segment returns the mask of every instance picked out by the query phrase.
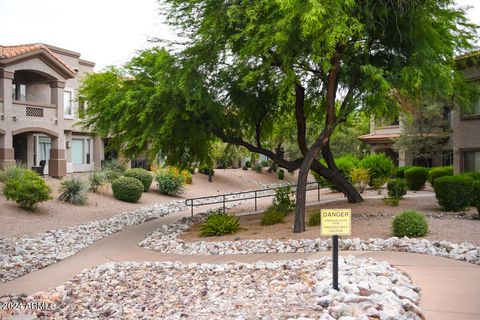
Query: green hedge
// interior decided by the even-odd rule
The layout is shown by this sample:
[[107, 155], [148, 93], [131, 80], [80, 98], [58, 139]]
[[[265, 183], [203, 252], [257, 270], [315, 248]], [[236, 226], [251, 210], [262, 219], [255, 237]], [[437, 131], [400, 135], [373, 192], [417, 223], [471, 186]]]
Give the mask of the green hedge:
[[134, 178], [138, 180], [142, 183], [144, 192], [148, 192], [153, 181], [153, 177], [151, 173], [148, 171], [142, 168], [134, 168], [126, 171], [124, 175], [125, 177], [129, 177]]
[[403, 197], [407, 192], [407, 182], [403, 179], [390, 179], [387, 184], [388, 196], [393, 199], [402, 199]]
[[463, 211], [471, 204], [473, 179], [467, 176], [461, 175], [456, 175], [452, 176], [446, 176], [435, 179], [434, 186], [435, 194], [440, 206], [449, 211]]
[[476, 207], [478, 213], [480, 216], [480, 180], [474, 180], [472, 184], [472, 203], [474, 207]]
[[405, 211], [395, 217], [392, 223], [392, 227], [393, 235], [397, 237], [405, 237], [403, 236], [412, 237], [420, 237], [425, 236], [428, 232], [428, 224], [425, 216], [421, 213], [411, 210], [413, 211]]
[[443, 176], [452, 176], [453, 174], [453, 166], [445, 166], [441, 167], [435, 167], [430, 169], [428, 175], [428, 180], [432, 187], [435, 180], [436, 179]]
[[393, 161], [389, 157], [382, 153], [374, 154], [368, 155], [360, 161], [359, 166], [363, 168], [368, 169], [369, 173], [369, 185], [373, 187], [374, 186], [380, 186], [387, 181], [394, 172], [395, 167]]
[[119, 200], [133, 203], [138, 201], [141, 197], [144, 189], [142, 182], [135, 178], [129, 177], [120, 177], [112, 182], [112, 189], [114, 197]]
[[396, 178], [400, 178], [401, 179], [405, 178], [404, 174], [406, 170], [407, 170], [413, 167], [414, 166], [401, 166], [403, 167], [398, 167], [396, 168], [396, 172], [395, 174]]
[[[346, 180], [351, 181], [350, 173], [352, 169], [356, 168], [359, 163], [359, 159], [352, 155], [345, 155], [336, 159], [335, 158], [335, 163], [340, 173], [344, 176]], [[320, 183], [322, 187], [327, 187], [334, 191], [340, 191], [335, 185], [323, 177], [312, 171], [314, 177], [316, 181]], [[326, 165], [324, 161], [321, 162]]]
[[428, 169], [423, 167], [411, 167], [404, 172], [405, 178], [407, 182], [408, 189], [411, 190], [415, 191], [422, 190], [424, 187], [427, 180], [428, 174]]

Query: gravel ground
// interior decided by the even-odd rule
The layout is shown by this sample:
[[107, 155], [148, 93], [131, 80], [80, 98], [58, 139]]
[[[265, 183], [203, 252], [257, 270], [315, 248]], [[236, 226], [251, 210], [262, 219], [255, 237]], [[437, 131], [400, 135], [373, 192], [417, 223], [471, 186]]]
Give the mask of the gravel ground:
[[[331, 290], [331, 260], [327, 257], [317, 260], [307, 261], [301, 260], [273, 262], [258, 262], [254, 264], [231, 263], [218, 265], [208, 264], [195, 264], [135, 262], [110, 263], [83, 272], [64, 284], [48, 292], [41, 292], [29, 297], [7, 296], [0, 299], [0, 303], [41, 301], [55, 304], [55, 310], [37, 313], [39, 318], [98, 319], [148, 319], [152, 318], [171, 319], [350, 319], [373, 319], [419, 319], [424, 318], [418, 306], [420, 289], [412, 284], [408, 277], [385, 262], [379, 262], [372, 259], [357, 259], [353, 257], [340, 257], [340, 291]], [[19, 310], [0, 310], [0, 316], [25, 313]]]

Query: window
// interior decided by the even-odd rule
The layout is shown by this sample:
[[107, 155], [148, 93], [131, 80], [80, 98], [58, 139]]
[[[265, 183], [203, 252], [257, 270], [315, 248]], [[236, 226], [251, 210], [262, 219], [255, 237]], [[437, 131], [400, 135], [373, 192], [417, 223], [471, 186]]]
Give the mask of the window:
[[[467, 118], [472, 117], [480, 116], [480, 96], [476, 96], [475, 101], [471, 107], [467, 108], [462, 112], [462, 116]], [[476, 88], [480, 87], [480, 82], [476, 82], [475, 85], [478, 87]]]
[[466, 172], [480, 172], [480, 151], [469, 151], [467, 152], [463, 152], [464, 170]]
[[45, 160], [47, 165], [50, 158], [51, 140], [49, 137], [43, 136], [34, 136], [35, 141], [34, 146], [34, 162], [35, 166], [39, 166], [40, 165], [40, 161]]
[[90, 164], [90, 139], [82, 139], [84, 138], [77, 139], [73, 138], [75, 139], [72, 139], [72, 160], [73, 164]]
[[73, 93], [74, 92], [65, 90], [64, 93], [64, 116], [67, 117], [73, 117]]
[[13, 100], [26, 101], [26, 84], [13, 84], [12, 87], [12, 98]]

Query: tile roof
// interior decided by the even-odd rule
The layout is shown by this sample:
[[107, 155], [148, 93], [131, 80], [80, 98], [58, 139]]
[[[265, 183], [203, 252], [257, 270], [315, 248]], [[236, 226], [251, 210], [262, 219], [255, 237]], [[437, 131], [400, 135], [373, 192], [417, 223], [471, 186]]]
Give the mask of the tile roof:
[[389, 141], [393, 142], [393, 139], [397, 138], [401, 135], [398, 133], [379, 134], [377, 133], [369, 133], [371, 134], [366, 134], [358, 137], [361, 141], [366, 142], [382, 142], [380, 141], [389, 142]]
[[35, 43], [33, 44], [24, 44], [20, 45], [4, 46], [0, 45], [0, 60], [3, 60], [13, 58], [29, 53], [37, 51], [44, 51], [51, 56], [58, 62], [71, 72], [73, 75], [76, 72], [69, 66], [59, 57], [54, 53], [45, 45], [41, 43]]

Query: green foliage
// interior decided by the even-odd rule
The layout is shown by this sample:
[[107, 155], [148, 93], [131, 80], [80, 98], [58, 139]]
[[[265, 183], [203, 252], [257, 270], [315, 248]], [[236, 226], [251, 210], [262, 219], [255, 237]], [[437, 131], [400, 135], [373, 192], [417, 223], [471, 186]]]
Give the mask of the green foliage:
[[287, 208], [291, 208], [295, 207], [295, 201], [292, 199], [293, 193], [290, 186], [285, 186], [279, 188], [275, 190], [274, 204], [277, 205], [284, 206]]
[[144, 188], [142, 182], [137, 179], [130, 177], [120, 177], [112, 182], [112, 185], [111, 185], [114, 197], [119, 200], [129, 202], [135, 203], [141, 198]]
[[[15, 174], [9, 175], [4, 187], [4, 194], [7, 200], [13, 200], [21, 207], [27, 210], [33, 211], [39, 202], [53, 199], [51, 193], [50, 187], [46, 184], [45, 180], [36, 173], [28, 169], [20, 169], [18, 168], [14, 170]], [[14, 171], [10, 171], [11, 174]]]
[[387, 182], [388, 197], [395, 199], [402, 199], [405, 194], [406, 196], [407, 190], [407, 182], [403, 179], [392, 179]]
[[120, 173], [124, 173], [126, 170], [125, 164], [119, 160], [118, 159], [114, 159], [105, 162], [102, 169], [106, 171], [112, 171]]
[[477, 209], [478, 214], [480, 215], [480, 180], [474, 180], [472, 184], [472, 202], [473, 206]]
[[285, 173], [283, 169], [279, 169], [277, 173], [277, 178], [281, 180], [284, 180], [285, 176]]
[[315, 210], [317, 211], [310, 212], [308, 218], [308, 226], [320, 226], [321, 222], [321, 214], [320, 210]]
[[433, 185], [436, 178], [438, 178], [444, 176], [452, 176], [453, 174], [453, 166], [444, 166], [442, 167], [435, 167], [430, 169], [428, 173], [428, 180], [431, 185]]
[[368, 169], [369, 173], [369, 185], [373, 187], [377, 190], [388, 180], [393, 173], [395, 167], [392, 160], [389, 157], [382, 153], [368, 155], [360, 161], [359, 166], [363, 168]]
[[175, 168], [165, 168], [167, 169], [160, 170], [156, 176], [155, 179], [158, 185], [159, 191], [164, 194], [168, 195], [177, 196], [183, 193], [184, 189], [184, 179], [180, 172]]
[[480, 172], [465, 172], [460, 175], [464, 176], [469, 177], [473, 179], [474, 180], [480, 180]]
[[396, 170], [396, 178], [402, 179], [405, 178], [405, 174], [404, 176], [405, 171], [409, 169], [415, 167], [413, 166], [404, 166], [400, 167], [397, 167]]
[[211, 166], [204, 164], [203, 164], [199, 166], [199, 172], [203, 174], [207, 175], [211, 172], [212, 177], [213, 176], [215, 171]]
[[[347, 181], [351, 181], [351, 177], [350, 174], [353, 169], [357, 167], [359, 163], [359, 159], [351, 154], [347, 154], [336, 159], [335, 163], [340, 173], [345, 177]], [[320, 183], [322, 187], [327, 187], [334, 191], [340, 191], [335, 185], [323, 177], [313, 172], [313, 175], [316, 181]]]
[[262, 216], [261, 221], [261, 225], [272, 225], [280, 223], [283, 223], [284, 221], [285, 216], [289, 213], [291, 209], [288, 206], [279, 204], [272, 204], [271, 206], [266, 209]]
[[187, 170], [181, 170], [180, 173], [183, 178], [185, 183], [188, 184], [192, 184], [193, 179], [192, 176], [191, 172]]
[[433, 185], [436, 197], [440, 206], [447, 210], [456, 212], [465, 210], [467, 206], [471, 204], [473, 179], [467, 176], [459, 175], [455, 175], [453, 176], [445, 176], [435, 179], [434, 185]]
[[100, 171], [96, 170], [89, 174], [89, 189], [91, 192], [98, 193], [102, 190], [103, 186], [107, 183], [107, 178], [104, 171]]
[[103, 173], [108, 183], [112, 184], [115, 180], [123, 176], [123, 172], [120, 172], [112, 170], [102, 170]]
[[192, 166], [188, 166], [190, 167], [187, 167], [187, 169], [192, 175], [195, 174], [195, 170], [196, 168]]
[[251, 161], [248, 161], [248, 159], [245, 163], [245, 165], [247, 168], [251, 168]]
[[268, 160], [265, 160], [261, 161], [261, 166], [264, 167], [268, 167], [270, 166], [270, 162]]
[[383, 199], [383, 200], [386, 205], [394, 206], [398, 206], [399, 204], [399, 200], [401, 199], [397, 198], [387, 197]]
[[393, 219], [392, 225], [393, 235], [397, 237], [405, 237], [403, 236], [412, 237], [421, 237], [425, 236], [428, 232], [428, 223], [424, 215], [416, 211], [410, 210], [412, 211], [405, 211], [398, 215]]
[[25, 165], [21, 164], [15, 164], [17, 163], [13, 164], [4, 164], [1, 169], [0, 172], [0, 182], [5, 182], [12, 178], [18, 177], [20, 175], [27, 169]]
[[141, 182], [144, 188], [144, 192], [148, 192], [153, 181], [153, 175], [148, 171], [142, 168], [134, 168], [126, 171], [124, 174], [125, 177], [130, 177], [135, 178]]
[[422, 190], [424, 187], [427, 180], [429, 170], [427, 168], [421, 167], [413, 167], [408, 169], [403, 173], [407, 182], [408, 189], [414, 191]]
[[359, 167], [360, 168], [353, 168], [350, 172], [350, 178], [352, 182], [359, 192], [362, 193], [364, 192], [368, 184], [370, 175], [369, 176], [369, 171], [368, 169]]
[[208, 216], [203, 224], [200, 225], [200, 231], [199, 236], [203, 237], [210, 236], [221, 236], [226, 234], [230, 234], [234, 233], [240, 229], [240, 224], [238, 218], [234, 214], [230, 214], [221, 212], [216, 212], [218, 213], [213, 213]]
[[262, 165], [258, 163], [253, 166], [253, 171], [254, 169], [257, 173], [261, 173], [262, 171]]
[[81, 178], [74, 177], [68, 178], [63, 180], [60, 185], [60, 193], [59, 200], [70, 203], [76, 205], [85, 205], [87, 202], [87, 196], [88, 188], [85, 182], [80, 179]]

